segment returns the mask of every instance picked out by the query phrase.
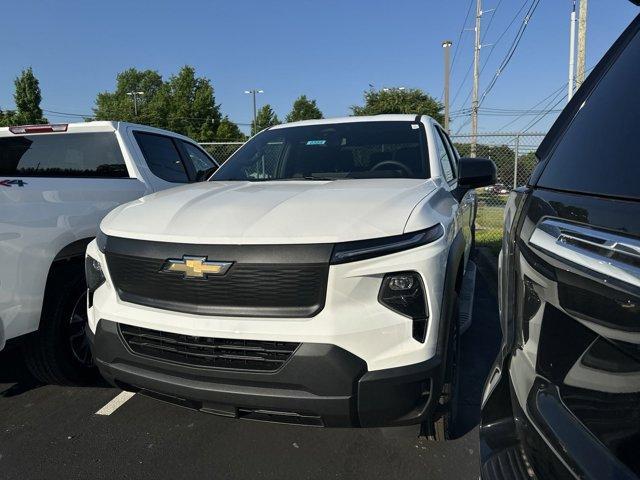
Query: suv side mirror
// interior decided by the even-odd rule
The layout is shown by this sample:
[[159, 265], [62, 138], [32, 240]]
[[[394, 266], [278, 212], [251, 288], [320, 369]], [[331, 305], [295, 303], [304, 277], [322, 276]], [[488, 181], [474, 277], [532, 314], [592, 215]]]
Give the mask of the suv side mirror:
[[483, 187], [492, 185], [497, 182], [497, 170], [495, 164], [492, 160], [483, 158], [474, 158], [464, 157], [459, 159], [459, 171], [458, 186], [469, 189]]
[[210, 168], [206, 170], [202, 170], [197, 172], [195, 180], [195, 182], [201, 182], [206, 180], [219, 168], [216, 164]]

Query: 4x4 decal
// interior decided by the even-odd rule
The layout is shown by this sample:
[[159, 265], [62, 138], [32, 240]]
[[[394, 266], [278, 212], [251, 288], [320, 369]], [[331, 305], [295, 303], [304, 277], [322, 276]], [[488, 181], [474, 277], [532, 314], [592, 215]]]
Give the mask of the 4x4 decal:
[[27, 185], [27, 183], [20, 179], [18, 180], [11, 180], [5, 179], [7, 180], [0, 180], [0, 186], [9, 187], [16, 185], [19, 187], [24, 187], [22, 186]]

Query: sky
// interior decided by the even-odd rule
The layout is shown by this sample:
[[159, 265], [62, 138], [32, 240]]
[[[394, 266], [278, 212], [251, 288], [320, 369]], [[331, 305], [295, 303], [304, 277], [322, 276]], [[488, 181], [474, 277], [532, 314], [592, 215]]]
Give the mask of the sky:
[[[97, 92], [114, 90], [117, 73], [131, 67], [156, 70], [167, 78], [186, 64], [194, 66], [199, 76], [210, 77], [223, 112], [236, 122], [249, 123], [252, 115], [251, 97], [243, 91], [254, 88], [265, 90], [258, 98], [258, 106], [269, 102], [282, 119], [288, 112], [294, 99], [302, 93], [315, 100], [326, 117], [349, 115], [351, 105], [362, 103], [363, 92], [370, 87], [417, 87], [440, 99], [443, 91], [443, 40], [453, 40], [452, 55], [456, 52], [451, 81], [452, 112], [469, 107], [470, 75], [463, 81], [473, 59], [473, 31], [473, 27], [476, 0], [330, 0], [208, 1], [122, 0], [3, 1], [0, 36], [3, 52], [0, 62], [0, 109], [13, 108], [13, 79], [29, 65], [41, 82], [43, 110], [51, 122], [74, 121], [74, 117], [51, 113], [56, 112], [90, 115]], [[529, 109], [568, 82], [570, 0], [541, 0], [512, 59], [482, 104], [483, 109]], [[487, 87], [506, 53], [527, 11], [516, 15], [523, 5], [530, 5], [534, 0], [484, 0], [482, 17], [481, 92]], [[640, 10], [627, 0], [590, 0], [587, 42], [587, 67], [593, 67]], [[536, 118], [485, 114], [480, 117], [479, 130], [486, 132], [502, 130], [519, 131]], [[467, 117], [455, 117], [451, 130], [468, 132]], [[550, 114], [535, 125], [534, 131], [546, 131], [555, 116]], [[472, 12], [464, 26], [465, 16], [472, 2]]]

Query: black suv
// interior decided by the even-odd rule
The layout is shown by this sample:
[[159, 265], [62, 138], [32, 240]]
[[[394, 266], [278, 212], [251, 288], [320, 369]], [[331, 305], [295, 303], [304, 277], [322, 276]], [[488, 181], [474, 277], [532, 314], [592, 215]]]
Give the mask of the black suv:
[[615, 43], [565, 109], [537, 151], [539, 162], [527, 186], [511, 193], [505, 212], [505, 230], [499, 268], [500, 315], [503, 338], [502, 348], [484, 389], [481, 431], [482, 478], [599, 479], [638, 479], [640, 470], [640, 15]]

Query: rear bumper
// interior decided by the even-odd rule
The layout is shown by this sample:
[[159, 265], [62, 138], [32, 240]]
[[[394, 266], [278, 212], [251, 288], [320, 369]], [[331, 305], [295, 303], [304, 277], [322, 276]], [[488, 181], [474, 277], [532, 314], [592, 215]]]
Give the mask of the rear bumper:
[[120, 335], [117, 322], [99, 320], [95, 336], [89, 331], [96, 363], [105, 379], [122, 388], [136, 391], [197, 410], [232, 417], [333, 427], [376, 427], [409, 425], [419, 423], [429, 417], [440, 394], [441, 384], [441, 363], [438, 356], [418, 364], [368, 372], [365, 361], [341, 348], [331, 344], [302, 343], [283, 367], [274, 372], [260, 372], [193, 367], [137, 355], [130, 351]]

